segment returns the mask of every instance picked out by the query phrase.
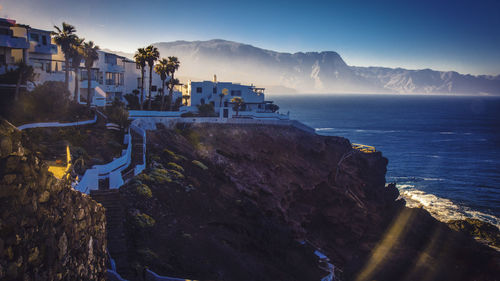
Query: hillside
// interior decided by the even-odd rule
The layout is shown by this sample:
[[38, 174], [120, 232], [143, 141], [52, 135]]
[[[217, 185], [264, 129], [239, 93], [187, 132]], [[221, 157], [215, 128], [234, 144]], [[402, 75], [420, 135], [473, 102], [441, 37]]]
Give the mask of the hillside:
[[[446, 72], [427, 69], [421, 70], [394, 69], [379, 67], [359, 67], [347, 65], [340, 55], [334, 51], [314, 52], [282, 53], [263, 49], [246, 44], [217, 39], [206, 41], [188, 41], [160, 42], [153, 44], [158, 47], [162, 56], [178, 56], [181, 62], [181, 67], [178, 74], [182, 79], [205, 80], [210, 80], [216, 73], [220, 81], [231, 81], [257, 85], [267, 87], [271, 92], [280, 93], [389, 93], [412, 94], [491, 94], [500, 95], [500, 76], [481, 76], [465, 75], [450, 71]], [[120, 53], [131, 58], [132, 54]]]
[[[318, 269], [317, 258], [311, 253], [315, 250], [298, 242], [306, 241], [326, 254], [334, 265], [337, 280], [494, 280], [500, 271], [498, 253], [466, 236], [452, 230], [445, 224], [437, 221], [424, 210], [405, 208], [403, 199], [398, 200], [398, 191], [393, 185], [385, 186], [385, 176], [387, 161], [380, 152], [368, 154], [353, 151], [347, 138], [312, 135], [289, 127], [260, 126], [194, 125], [180, 124], [173, 129], [161, 128], [148, 132], [148, 169], [129, 184], [120, 189], [122, 203], [127, 209], [126, 235], [128, 255], [117, 257], [118, 266], [136, 268], [138, 275], [145, 266], [162, 275], [202, 280], [318, 280], [327, 273]], [[111, 255], [120, 249], [110, 248]]]

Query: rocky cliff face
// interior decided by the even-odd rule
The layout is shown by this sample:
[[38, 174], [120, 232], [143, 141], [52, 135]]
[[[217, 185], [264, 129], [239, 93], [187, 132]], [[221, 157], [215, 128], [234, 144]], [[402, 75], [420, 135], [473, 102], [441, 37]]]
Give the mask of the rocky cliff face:
[[34, 147], [30, 146], [26, 136], [4, 120], [0, 120], [0, 280], [105, 280], [105, 262], [107, 258], [105, 235], [105, 220], [104, 209], [89, 197], [74, 190], [65, 182], [57, 180], [47, 170], [47, 166], [37, 158]]
[[498, 253], [449, 228], [431, 217], [425, 210], [404, 208], [404, 200], [397, 200], [398, 192], [394, 185], [385, 186], [385, 176], [387, 161], [380, 152], [369, 154], [354, 151], [346, 138], [313, 135], [291, 128], [267, 126], [232, 126], [199, 124], [195, 126], [179, 124], [176, 128], [164, 129], [148, 133], [148, 149], [149, 169], [121, 190], [128, 213], [128, 257], [117, 261], [139, 269], [146, 266], [161, 274], [186, 278], [228, 280], [317, 280], [327, 274], [317, 269], [317, 259], [311, 254], [311, 250], [297, 242], [305, 240], [326, 254], [337, 268], [336, 275], [342, 280], [495, 280], [500, 270]]

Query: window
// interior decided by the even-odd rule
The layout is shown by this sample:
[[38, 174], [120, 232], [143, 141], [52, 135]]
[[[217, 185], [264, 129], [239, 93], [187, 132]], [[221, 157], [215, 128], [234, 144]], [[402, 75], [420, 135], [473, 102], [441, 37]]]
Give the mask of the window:
[[213, 90], [213, 94], [216, 94], [217, 92], [217, 87], [214, 87]]
[[31, 40], [32, 41], [39, 42], [39, 34], [32, 33], [30, 36]]
[[107, 64], [116, 65], [117, 63], [117, 59], [116, 55], [109, 54], [105, 54], [105, 63]]
[[43, 45], [47, 45], [47, 39], [46, 35], [43, 35], [42, 38], [42, 43]]
[[241, 90], [231, 90], [231, 96], [241, 96]]
[[106, 85], [114, 85], [113, 73], [109, 72], [106, 72]]
[[196, 89], [196, 93], [202, 93], [202, 87], [197, 87]]

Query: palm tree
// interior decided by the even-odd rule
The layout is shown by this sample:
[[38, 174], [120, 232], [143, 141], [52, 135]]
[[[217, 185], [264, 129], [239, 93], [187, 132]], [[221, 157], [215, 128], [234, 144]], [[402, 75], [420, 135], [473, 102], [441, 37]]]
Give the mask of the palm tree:
[[79, 71], [81, 62], [83, 58], [83, 49], [82, 44], [84, 40], [85, 39], [76, 38], [72, 45], [71, 46], [70, 57], [71, 55], [71, 65], [74, 71], [75, 75], [75, 84], [74, 97], [74, 101], [79, 102]]
[[34, 83], [35, 77], [36, 75], [32, 66], [28, 65], [23, 61], [21, 61], [16, 64], [18, 69], [14, 70], [17, 72], [18, 76], [15, 90], [15, 94], [14, 98], [16, 101], [19, 99], [19, 95], [20, 89], [21, 84], [28, 82], [28, 81]]
[[162, 81], [161, 102], [160, 110], [162, 110], [164, 106], [165, 86], [165, 81], [167, 77], [168, 67], [168, 60], [164, 58], [160, 59], [162, 60], [159, 60], [158, 64], [156, 64], [154, 69], [157, 74], [161, 76], [160, 77]]
[[150, 45], [146, 47], [146, 60], [148, 64], [149, 68], [149, 85], [148, 106], [148, 110], [151, 110], [151, 101], [152, 75], [153, 67], [155, 62], [160, 56], [159, 52], [157, 48], [151, 45]]
[[174, 86], [178, 84], [178, 79], [177, 81], [174, 77], [175, 72], [179, 69], [180, 63], [180, 62], [177, 57], [173, 56], [169, 56], [171, 57], [168, 57], [169, 62], [168, 63], [168, 73], [170, 77], [170, 79], [168, 83], [169, 87], [170, 111], [172, 111], [173, 105], [173, 90]]
[[134, 56], [135, 61], [137, 66], [140, 67], [141, 71], [141, 91], [140, 106], [140, 110], [143, 110], [144, 89], [144, 75], [146, 63], [146, 50], [143, 48], [139, 48], [137, 52]]
[[233, 102], [233, 110], [236, 111], [236, 116], [238, 116], [240, 110], [244, 104], [244, 102], [243, 98], [239, 97], [234, 97], [231, 101], [232, 104]]
[[79, 38], [74, 34], [76, 31], [75, 27], [64, 22], [62, 24], [62, 28], [57, 27], [59, 26], [54, 26], [56, 32], [51, 32], [54, 36], [54, 40], [56, 44], [60, 46], [64, 54], [65, 60], [65, 84], [66, 88], [69, 88], [69, 63], [71, 56], [71, 51], [73, 43]]
[[99, 48], [96, 44], [95, 46], [93, 41], [88, 41], [90, 42], [85, 42], [83, 45], [83, 58], [85, 63], [85, 67], [87, 71], [87, 106], [90, 107], [91, 86], [91, 82], [92, 74], [91, 76], [92, 67], [95, 61], [98, 60], [98, 52]]

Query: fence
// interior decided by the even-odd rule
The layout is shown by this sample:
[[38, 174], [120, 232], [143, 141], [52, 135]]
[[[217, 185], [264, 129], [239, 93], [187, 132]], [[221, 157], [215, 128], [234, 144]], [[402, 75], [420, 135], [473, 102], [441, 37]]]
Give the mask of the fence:
[[69, 123], [52, 122], [40, 123], [34, 123], [22, 125], [18, 127], [16, 127], [20, 130], [22, 130], [32, 128], [54, 127], [62, 127], [75, 126], [91, 124], [96, 123], [97, 119], [97, 115], [95, 115], [93, 119], [89, 120], [73, 122]]

